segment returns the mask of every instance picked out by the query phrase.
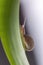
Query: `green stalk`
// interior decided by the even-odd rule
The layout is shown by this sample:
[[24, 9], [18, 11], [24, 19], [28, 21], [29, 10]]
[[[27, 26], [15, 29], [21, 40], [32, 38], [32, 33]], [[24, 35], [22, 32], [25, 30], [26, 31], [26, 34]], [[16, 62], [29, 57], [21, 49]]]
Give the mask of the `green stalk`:
[[20, 1], [18, 0], [0, 0], [0, 36], [4, 50], [8, 59], [10, 63], [10, 65], [29, 65], [28, 60], [27, 60], [25, 52], [22, 44], [20, 32], [19, 25], [19, 5]]

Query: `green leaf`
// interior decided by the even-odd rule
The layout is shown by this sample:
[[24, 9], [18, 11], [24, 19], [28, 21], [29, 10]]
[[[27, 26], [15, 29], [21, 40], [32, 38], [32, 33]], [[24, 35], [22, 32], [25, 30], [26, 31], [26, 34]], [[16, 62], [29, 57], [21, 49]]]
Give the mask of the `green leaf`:
[[28, 60], [27, 60], [25, 52], [22, 44], [20, 32], [19, 25], [19, 7], [20, 1], [18, 0], [0, 0], [0, 36], [4, 50], [8, 59], [10, 63], [10, 65], [29, 65]]

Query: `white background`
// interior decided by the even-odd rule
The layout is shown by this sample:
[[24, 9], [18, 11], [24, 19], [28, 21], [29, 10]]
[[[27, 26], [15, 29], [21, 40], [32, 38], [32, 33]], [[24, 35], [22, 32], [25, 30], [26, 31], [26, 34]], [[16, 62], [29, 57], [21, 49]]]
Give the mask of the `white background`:
[[34, 40], [35, 46], [34, 51], [33, 49], [37, 63], [37, 65], [43, 65], [43, 0], [21, 0], [21, 2], [25, 16], [27, 20], [26, 22], [28, 33], [28, 34], [32, 36]]

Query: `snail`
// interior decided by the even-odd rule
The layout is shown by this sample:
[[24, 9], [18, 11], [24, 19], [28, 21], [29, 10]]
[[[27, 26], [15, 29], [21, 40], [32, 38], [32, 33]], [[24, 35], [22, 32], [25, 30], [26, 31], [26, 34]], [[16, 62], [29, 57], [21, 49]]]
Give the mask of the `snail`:
[[31, 36], [28, 36], [25, 32], [25, 26], [26, 18], [23, 25], [20, 25], [20, 30], [23, 43], [24, 47], [26, 51], [32, 51], [34, 47], [34, 41]]

